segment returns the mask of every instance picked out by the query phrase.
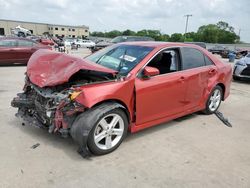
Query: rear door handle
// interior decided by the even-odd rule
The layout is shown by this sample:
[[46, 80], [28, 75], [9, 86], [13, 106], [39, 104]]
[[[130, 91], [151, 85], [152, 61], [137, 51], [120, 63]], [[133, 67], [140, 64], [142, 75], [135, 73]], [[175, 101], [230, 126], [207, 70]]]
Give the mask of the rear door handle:
[[209, 74], [213, 74], [217, 71], [215, 69], [211, 69], [209, 72]]
[[179, 79], [180, 82], [183, 82], [185, 79], [184, 75], [183, 77], [182, 75]]

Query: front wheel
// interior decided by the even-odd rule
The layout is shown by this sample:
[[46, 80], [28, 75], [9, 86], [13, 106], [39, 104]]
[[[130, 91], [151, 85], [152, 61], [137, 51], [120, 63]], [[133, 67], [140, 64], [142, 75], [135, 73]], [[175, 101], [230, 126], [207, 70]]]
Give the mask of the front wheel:
[[101, 155], [109, 153], [113, 151], [117, 148], [118, 148], [121, 143], [125, 137], [127, 133], [128, 126], [128, 122], [127, 117], [123, 110], [117, 108], [112, 110], [111, 110], [101, 116], [92, 129], [89, 135], [88, 140], [88, 146], [91, 152], [96, 155]]
[[223, 96], [222, 89], [220, 86], [216, 86], [212, 91], [206, 103], [206, 109], [204, 111], [205, 114], [211, 114], [216, 112], [219, 107], [221, 103], [222, 97]]

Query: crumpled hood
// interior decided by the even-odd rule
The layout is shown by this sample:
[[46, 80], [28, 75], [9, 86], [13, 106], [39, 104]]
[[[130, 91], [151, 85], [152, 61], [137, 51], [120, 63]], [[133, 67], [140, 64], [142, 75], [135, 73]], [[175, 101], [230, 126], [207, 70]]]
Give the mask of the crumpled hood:
[[118, 72], [113, 70], [91, 62], [87, 60], [71, 56], [63, 53], [55, 52], [49, 50], [45, 50], [41, 49], [34, 53], [29, 60], [27, 66], [27, 75], [32, 83], [40, 87], [53, 86], [62, 84], [68, 82], [71, 76], [80, 70], [90, 70], [107, 73], [115, 74]]

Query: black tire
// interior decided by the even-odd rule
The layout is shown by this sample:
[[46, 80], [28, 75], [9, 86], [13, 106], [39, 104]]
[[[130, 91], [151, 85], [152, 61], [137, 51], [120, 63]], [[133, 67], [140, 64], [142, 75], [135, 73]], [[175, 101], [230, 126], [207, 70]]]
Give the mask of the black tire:
[[241, 78], [233, 75], [233, 80], [238, 81], [242, 80], [241, 79]]
[[[215, 113], [218, 109], [221, 103], [223, 96], [223, 91], [221, 87], [217, 85], [217, 86], [214, 87], [208, 98], [206, 102], [206, 107], [204, 111], [202, 112], [209, 115], [210, 114], [211, 114]], [[210, 106], [209, 108], [211, 98], [215, 91], [219, 91], [220, 93], [220, 97], [221, 95], [218, 106], [217, 105], [216, 109], [212, 110], [210, 108]]]
[[[126, 115], [123, 110], [119, 108], [115, 108], [101, 115], [99, 119], [92, 123], [94, 123], [95, 124], [92, 129], [88, 137], [88, 142], [87, 142], [89, 150], [94, 154], [97, 155], [102, 155], [110, 153], [119, 147], [119, 146], [122, 142], [125, 137], [126, 137], [128, 128], [128, 120]], [[95, 131], [96, 127], [101, 119], [110, 114], [117, 114], [123, 119], [124, 123], [124, 131], [121, 138], [117, 144], [113, 147], [109, 149], [104, 150], [99, 148], [95, 143], [94, 138]]]
[[[95, 107], [94, 107], [79, 115], [78, 115], [74, 121], [70, 130], [70, 133], [73, 139], [79, 146], [78, 152], [83, 156], [85, 156], [89, 154], [88, 150], [89, 151], [93, 154], [98, 155], [102, 155], [107, 154], [113, 151], [117, 148], [118, 148], [121, 143], [126, 136], [128, 128], [128, 114], [125, 112], [127, 111], [125, 107], [120, 104], [113, 102], [107, 102]], [[94, 132], [101, 119], [112, 113], [114, 114], [118, 114], [122, 119], [123, 120], [124, 130], [122, 135], [120, 135], [121, 139], [117, 141], [119, 141], [115, 146], [108, 150], [105, 150], [99, 149], [95, 143], [94, 138]], [[120, 122], [118, 125], [119, 126]]]

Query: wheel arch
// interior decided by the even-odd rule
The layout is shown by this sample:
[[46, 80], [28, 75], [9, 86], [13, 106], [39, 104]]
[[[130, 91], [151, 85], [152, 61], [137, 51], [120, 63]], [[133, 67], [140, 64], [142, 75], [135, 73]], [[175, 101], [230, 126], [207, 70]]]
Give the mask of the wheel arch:
[[101, 101], [95, 104], [90, 108], [93, 108], [99, 106], [105, 103], [116, 103], [122, 106], [119, 107], [118, 108], [122, 109], [125, 113], [127, 117], [129, 124], [131, 121], [131, 112], [129, 110], [128, 106], [122, 101], [118, 99], [108, 99]]
[[225, 85], [223, 83], [219, 83], [215, 86], [220, 86], [222, 89], [222, 96], [223, 94], [222, 99], [224, 102], [225, 89]]

